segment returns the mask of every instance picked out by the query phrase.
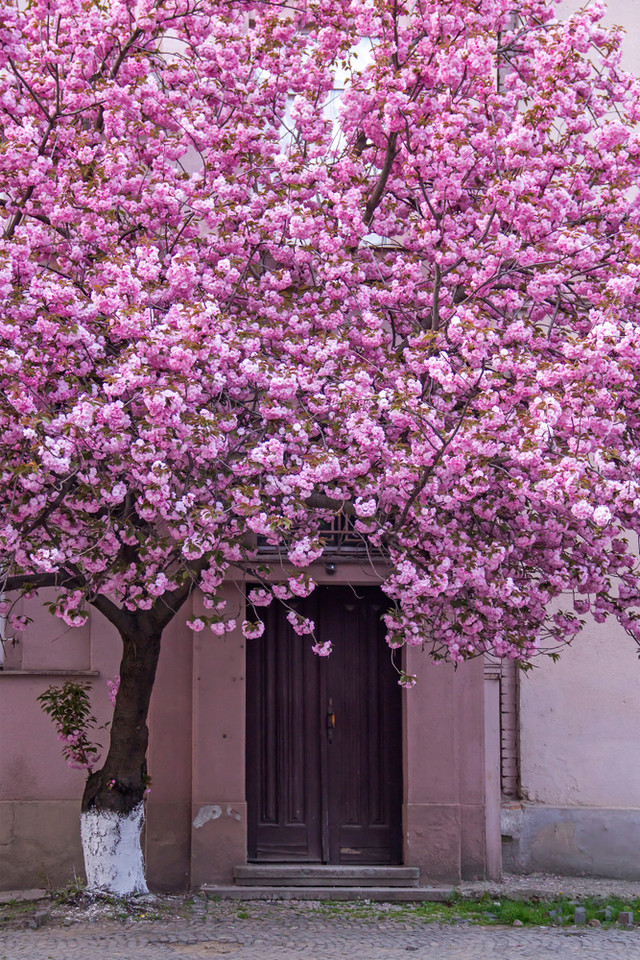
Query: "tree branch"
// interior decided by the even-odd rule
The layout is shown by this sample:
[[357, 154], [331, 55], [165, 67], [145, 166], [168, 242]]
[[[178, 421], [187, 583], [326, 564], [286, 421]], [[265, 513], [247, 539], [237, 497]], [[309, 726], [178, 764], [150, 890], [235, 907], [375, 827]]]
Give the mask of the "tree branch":
[[381, 201], [396, 155], [396, 146], [399, 133], [395, 132], [389, 136], [384, 163], [374, 190], [366, 205], [365, 212], [364, 221], [366, 225], [370, 224], [376, 209]]
[[80, 575], [61, 570], [56, 572], [7, 576], [0, 580], [0, 589], [4, 592], [12, 592], [17, 590], [42, 589], [49, 587], [62, 587], [66, 588], [79, 587], [86, 587], [86, 580]]
[[312, 494], [304, 500], [306, 506], [313, 508], [324, 509], [342, 513], [353, 517], [356, 513], [354, 505], [348, 500], [341, 500], [322, 494]]
[[192, 592], [197, 588], [200, 574], [210, 562], [206, 559], [202, 559], [187, 568], [190, 575], [178, 588], [163, 594], [158, 598], [149, 612], [149, 616], [153, 619], [158, 629], [163, 630], [168, 624]]
[[64, 482], [56, 498], [44, 508], [40, 513], [25, 529], [25, 536], [27, 536], [35, 529], [44, 524], [47, 519], [62, 503], [67, 495], [73, 487], [75, 480], [75, 474]]
[[121, 632], [131, 632], [134, 622], [134, 617], [126, 611], [116, 605], [116, 604], [103, 594], [97, 594], [88, 602], [96, 609], [111, 623]]
[[131, 35], [120, 52], [109, 73], [109, 79], [115, 79], [124, 60], [128, 54], [131, 48], [142, 35], [143, 33], [142, 29], [136, 28]]
[[48, 111], [38, 95], [18, 69], [13, 60], [9, 56], [8, 61], [15, 76], [25, 87], [43, 114], [51, 127], [55, 121]]

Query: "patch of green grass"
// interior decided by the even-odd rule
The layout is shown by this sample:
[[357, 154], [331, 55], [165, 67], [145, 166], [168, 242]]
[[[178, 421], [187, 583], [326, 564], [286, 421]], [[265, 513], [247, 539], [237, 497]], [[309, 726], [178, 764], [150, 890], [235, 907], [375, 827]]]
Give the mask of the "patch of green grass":
[[[547, 900], [540, 898], [533, 898], [529, 900], [517, 900], [506, 898], [494, 900], [488, 896], [476, 900], [455, 898], [447, 902], [425, 902], [421, 904], [408, 904], [394, 907], [386, 914], [389, 918], [401, 921], [418, 920], [429, 922], [454, 923], [464, 921], [485, 925], [513, 925], [515, 920], [525, 925], [542, 926], [556, 924], [573, 924], [576, 905], [584, 907], [587, 921], [598, 920], [605, 927], [615, 923], [621, 911], [633, 911], [635, 918], [639, 918], [640, 900], [625, 901], [618, 897], [571, 899], [563, 897]], [[605, 909], [608, 905], [611, 909], [611, 921], [605, 920]], [[555, 910], [555, 916], [550, 915]]]
[[378, 919], [382, 905], [368, 901], [333, 901], [328, 900], [321, 901], [314, 911], [315, 914], [331, 918], [359, 919], [370, 920]]
[[[300, 907], [305, 914], [318, 917], [375, 922], [383, 918], [404, 922], [442, 923], [446, 924], [467, 923], [482, 925], [511, 925], [515, 923], [530, 926], [573, 925], [576, 906], [585, 907], [586, 921], [597, 920], [606, 928], [615, 924], [621, 911], [633, 911], [635, 921], [640, 921], [640, 900], [624, 900], [616, 896], [578, 899], [559, 897], [553, 899], [533, 898], [526, 900], [505, 898], [495, 899], [488, 895], [472, 900], [455, 894], [447, 902], [427, 901], [420, 903], [384, 904], [362, 901], [323, 901], [311, 907]], [[610, 907], [611, 921], [605, 919], [606, 906]], [[550, 915], [555, 910], [555, 916]]]

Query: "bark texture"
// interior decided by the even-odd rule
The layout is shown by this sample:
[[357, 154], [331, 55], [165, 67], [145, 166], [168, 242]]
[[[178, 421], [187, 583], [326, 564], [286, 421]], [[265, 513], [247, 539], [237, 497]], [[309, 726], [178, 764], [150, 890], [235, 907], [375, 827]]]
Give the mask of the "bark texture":
[[93, 810], [108, 811], [127, 816], [141, 803], [149, 783], [146, 758], [148, 743], [147, 717], [161, 644], [161, 630], [147, 618], [138, 615], [126, 618], [127, 622], [119, 625], [123, 648], [120, 670], [120, 684], [116, 698], [110, 734], [110, 745], [103, 767], [89, 775], [85, 787], [82, 805], [82, 812]]

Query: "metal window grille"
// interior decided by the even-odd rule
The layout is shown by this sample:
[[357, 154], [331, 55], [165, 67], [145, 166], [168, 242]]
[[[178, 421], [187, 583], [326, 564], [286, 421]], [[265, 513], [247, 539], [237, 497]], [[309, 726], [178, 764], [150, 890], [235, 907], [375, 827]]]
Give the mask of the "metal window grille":
[[[372, 548], [363, 536], [354, 529], [355, 517], [337, 514], [320, 527], [320, 537], [324, 544], [323, 559], [346, 557], [351, 559], [380, 556], [380, 551]], [[280, 554], [285, 549], [285, 543], [271, 544], [263, 537], [258, 537], [257, 544], [259, 553], [264, 556]]]

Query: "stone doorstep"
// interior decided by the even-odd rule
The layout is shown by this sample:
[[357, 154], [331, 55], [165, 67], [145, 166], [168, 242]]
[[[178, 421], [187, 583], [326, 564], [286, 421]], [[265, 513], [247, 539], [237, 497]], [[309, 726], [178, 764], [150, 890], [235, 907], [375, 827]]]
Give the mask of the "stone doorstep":
[[418, 884], [420, 872], [418, 867], [360, 866], [297, 864], [273, 864], [249, 864], [237, 866], [234, 870], [234, 882], [240, 886], [282, 886], [375, 887], [379, 888], [396, 887], [414, 887]]
[[454, 887], [415, 887], [317, 886], [244, 886], [237, 885], [221, 886], [205, 884], [199, 889], [209, 899], [240, 900], [329, 900], [395, 902], [447, 901], [454, 895]]

